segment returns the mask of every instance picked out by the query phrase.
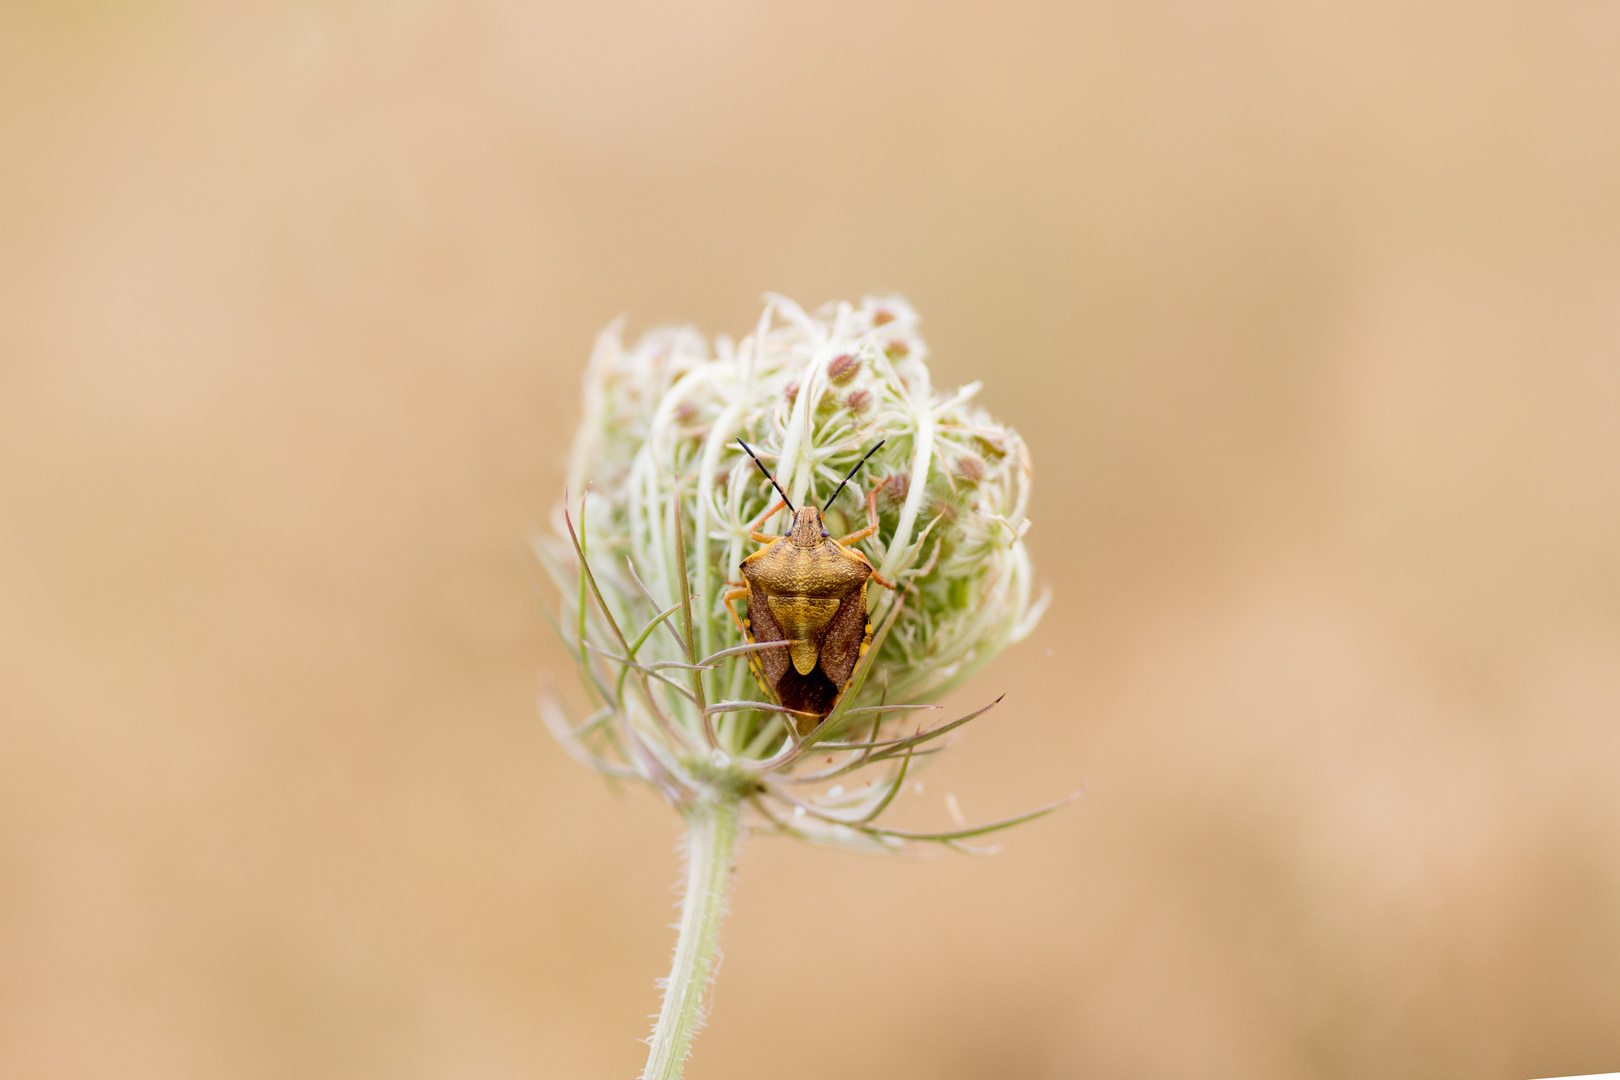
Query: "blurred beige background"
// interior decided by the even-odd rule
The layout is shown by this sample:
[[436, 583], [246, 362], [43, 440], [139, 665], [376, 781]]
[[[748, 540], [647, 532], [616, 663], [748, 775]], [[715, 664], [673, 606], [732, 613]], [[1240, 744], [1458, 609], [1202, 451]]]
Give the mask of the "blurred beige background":
[[517, 2], [0, 3], [0, 1076], [24, 1078], [630, 1078], [673, 940], [676, 818], [647, 793], [616, 798], [551, 744], [532, 706], [542, 669], [566, 670], [523, 578], [522, 539], [557, 498], [581, 369], [596, 331], [623, 310], [636, 330], [675, 319], [740, 336], [770, 289], [806, 302], [902, 290], [923, 313], [940, 385], [985, 378], [984, 402], [1027, 435], [1038, 463], [1032, 551], [1057, 600], [1042, 627], [957, 700], [1013, 692], [933, 773], [901, 819], [943, 823], [945, 791], [979, 819], [1089, 785], [1080, 805], [1012, 834], [999, 858], [880, 862], [760, 838], [744, 851], [711, 1027], [698, 1038], [691, 1078], [1519, 1078], [1620, 1069], [1620, 16], [1611, 1], [1263, 3], [537, 5]]

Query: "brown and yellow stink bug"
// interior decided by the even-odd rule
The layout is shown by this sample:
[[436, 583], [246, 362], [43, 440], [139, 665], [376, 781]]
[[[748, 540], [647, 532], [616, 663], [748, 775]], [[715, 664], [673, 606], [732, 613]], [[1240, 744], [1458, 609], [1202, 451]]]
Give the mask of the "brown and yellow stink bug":
[[[768, 545], [743, 559], [740, 565], [744, 586], [726, 594], [723, 600], [749, 643], [786, 641], [788, 647], [762, 650], [749, 656], [755, 675], [781, 706], [802, 714], [797, 725], [802, 732], [812, 728], [835, 707], [873, 636], [866, 608], [867, 579], [892, 589], [861, 553], [848, 546], [877, 532], [876, 488], [867, 495], [868, 527], [836, 540], [825, 529], [823, 515], [857, 471], [883, 443], [879, 442], [854, 466], [821, 510], [811, 505], [795, 510], [773, 476], [739, 437], [738, 441], [776, 489], [780, 499], [752, 526], [751, 539]], [[757, 530], [783, 507], [795, 515], [789, 534], [775, 537]], [[739, 618], [733, 601], [747, 598], [748, 618]]]

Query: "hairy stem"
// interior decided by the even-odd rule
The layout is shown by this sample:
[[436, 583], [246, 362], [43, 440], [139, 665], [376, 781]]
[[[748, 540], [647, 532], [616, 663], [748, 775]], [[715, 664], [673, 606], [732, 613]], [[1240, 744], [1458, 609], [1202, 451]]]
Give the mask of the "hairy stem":
[[679, 1080], [689, 1051], [691, 1040], [703, 1017], [703, 996], [714, 972], [719, 926], [724, 913], [738, 832], [740, 801], [729, 793], [711, 801], [698, 801], [684, 811], [688, 827], [687, 850], [687, 878], [677, 945], [661, 1011], [650, 1042], [651, 1048], [642, 1080]]

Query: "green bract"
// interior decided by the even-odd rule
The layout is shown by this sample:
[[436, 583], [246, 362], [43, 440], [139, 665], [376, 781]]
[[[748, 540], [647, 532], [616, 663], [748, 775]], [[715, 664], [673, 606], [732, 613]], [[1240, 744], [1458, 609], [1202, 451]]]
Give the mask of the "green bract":
[[[574, 756], [611, 775], [649, 781], [683, 809], [716, 796], [742, 799], [768, 827], [844, 846], [894, 848], [913, 838], [956, 842], [1032, 816], [946, 833], [910, 834], [875, 825], [916, 757], [938, 751], [937, 738], [958, 724], [922, 725], [919, 713], [1032, 628], [1045, 602], [1031, 602], [1031, 570], [1024, 544], [1031, 464], [1022, 439], [972, 403], [978, 382], [946, 394], [932, 388], [915, 312], [898, 297], [829, 305], [813, 313], [773, 296], [750, 337], [709, 341], [690, 329], [656, 330], [626, 349], [617, 324], [601, 335], [585, 377], [584, 415], [569, 462], [568, 502], [556, 515], [555, 534], [536, 545], [563, 594], [558, 628], [576, 658], [594, 713], [573, 724], [548, 700], [546, 718]], [[878, 490], [879, 533], [856, 545], [896, 591], [867, 587], [874, 640], [834, 713], [802, 739], [750, 673], [743, 635], [721, 602], [743, 558], [759, 547], [748, 536], [776, 495], [735, 441], [740, 437], [758, 453], [796, 505], [825, 502], [851, 467], [880, 439], [884, 443], [828, 512], [828, 529], [838, 536], [864, 526], [867, 491]], [[885, 775], [847, 791], [834, 779], [885, 762]], [[762, 528], [780, 534], [790, 522], [782, 512]]]

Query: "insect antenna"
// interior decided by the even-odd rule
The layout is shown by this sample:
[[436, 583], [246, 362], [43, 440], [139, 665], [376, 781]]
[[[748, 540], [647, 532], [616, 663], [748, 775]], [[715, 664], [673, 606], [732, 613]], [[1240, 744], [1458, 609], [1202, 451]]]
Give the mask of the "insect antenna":
[[755, 462], [759, 469], [766, 477], [777, 491], [790, 513], [796, 513], [795, 509], [775, 478], [743, 440], [738, 436], [737, 441]]
[[855, 474], [865, 463], [887, 440], [880, 440], [878, 444], [874, 445], [850, 471], [828, 500], [823, 509], [823, 515], [832, 503]]

